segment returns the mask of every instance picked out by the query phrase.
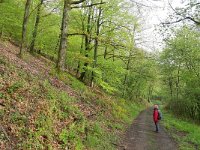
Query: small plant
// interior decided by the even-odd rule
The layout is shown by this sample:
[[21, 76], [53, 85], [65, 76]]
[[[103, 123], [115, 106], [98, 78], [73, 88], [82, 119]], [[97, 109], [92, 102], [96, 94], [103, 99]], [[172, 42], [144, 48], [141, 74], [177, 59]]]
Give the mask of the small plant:
[[13, 94], [15, 92], [20, 88], [22, 87], [22, 84], [19, 82], [17, 82], [15, 83], [8, 88], [7, 91], [9, 94]]
[[12, 123], [19, 124], [17, 125], [22, 125], [26, 124], [28, 120], [26, 116], [25, 115], [21, 115], [19, 112], [16, 112], [11, 115], [11, 119]]
[[4, 97], [4, 93], [0, 93], [0, 99], [3, 99]]

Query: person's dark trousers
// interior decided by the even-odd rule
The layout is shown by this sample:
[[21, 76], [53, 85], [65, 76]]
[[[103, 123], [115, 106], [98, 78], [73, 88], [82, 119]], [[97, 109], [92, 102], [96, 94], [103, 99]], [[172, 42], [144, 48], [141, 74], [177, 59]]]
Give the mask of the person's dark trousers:
[[157, 133], [159, 130], [158, 122], [155, 122], [156, 130]]

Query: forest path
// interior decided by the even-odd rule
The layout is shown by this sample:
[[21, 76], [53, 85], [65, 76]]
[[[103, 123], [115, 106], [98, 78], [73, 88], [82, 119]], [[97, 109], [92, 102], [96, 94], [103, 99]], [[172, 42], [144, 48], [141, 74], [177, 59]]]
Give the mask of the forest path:
[[155, 126], [152, 118], [153, 108], [148, 108], [140, 113], [133, 123], [126, 132], [125, 137], [123, 141], [123, 147], [119, 148], [121, 150], [176, 150], [178, 149], [176, 144], [173, 140], [167, 133], [162, 125], [163, 124], [159, 124], [160, 129], [159, 133], [156, 133], [155, 130]]

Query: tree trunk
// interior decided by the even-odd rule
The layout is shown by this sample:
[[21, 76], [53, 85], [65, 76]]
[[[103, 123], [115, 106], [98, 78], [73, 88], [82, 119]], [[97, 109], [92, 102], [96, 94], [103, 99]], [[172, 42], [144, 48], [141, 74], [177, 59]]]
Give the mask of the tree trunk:
[[113, 63], [115, 60], [115, 50], [113, 48]]
[[70, 6], [70, 0], [64, 0], [63, 16], [61, 26], [60, 42], [59, 48], [58, 57], [56, 68], [59, 70], [57, 71], [64, 71], [65, 69], [66, 52], [67, 40], [68, 23], [69, 16]]
[[[76, 77], [78, 77], [80, 66], [81, 68], [81, 62], [79, 60], [78, 63], [76, 74]], [[81, 45], [80, 54], [82, 54], [84, 43], [84, 36], [82, 36], [82, 40]], [[83, 31], [84, 31], [84, 30], [83, 29]]]
[[106, 59], [107, 53], [107, 45], [105, 46], [104, 55], [104, 59]]
[[41, 0], [39, 5], [38, 6], [36, 19], [34, 27], [34, 30], [32, 35], [32, 39], [30, 47], [30, 52], [33, 53], [34, 53], [35, 39], [36, 41], [38, 26], [40, 21], [41, 7], [43, 4], [44, 0]]
[[179, 90], [180, 86], [179, 88], [180, 78], [180, 66], [179, 64], [177, 77], [176, 86], [176, 95], [177, 101], [179, 98]]
[[152, 85], [150, 85], [148, 89], [148, 101], [150, 104], [151, 100], [153, 89]]
[[[134, 37], [135, 29], [134, 27], [133, 34], [131, 40], [131, 46], [129, 52], [128, 60], [126, 68], [127, 71], [129, 71], [130, 67], [131, 59], [134, 48], [134, 45], [133, 45], [135, 42]], [[128, 74], [125, 74], [124, 83], [124, 89], [122, 97], [123, 96], [124, 97], [126, 90], [126, 86], [127, 78]], [[114, 49], [113, 51], [113, 62], [114, 60]]]
[[1, 31], [0, 34], [0, 38], [4, 37], [3, 36], [3, 30], [4, 26], [2, 25]]
[[171, 100], [173, 100], [173, 87], [172, 78], [170, 76], [168, 80], [170, 90]]
[[[99, 9], [98, 18], [97, 17], [96, 31], [95, 45], [94, 48], [94, 57], [93, 68], [95, 68], [97, 63], [97, 55], [98, 47], [99, 43], [98, 38], [100, 31], [100, 26], [101, 26], [100, 22], [102, 13], [102, 9], [100, 5]], [[94, 78], [95, 74], [94, 76], [94, 71], [92, 71], [91, 86], [93, 86], [93, 82]], [[101, 0], [101, 4], [102, 2], [102, 0]]]
[[[125, 74], [124, 83], [123, 82], [124, 88], [122, 97], [123, 96], [124, 98], [126, 90], [126, 89], [127, 75], [128, 74]], [[127, 72], [129, 70], [129, 66], [131, 61], [131, 50], [129, 53], [129, 56], [126, 68]]]
[[[92, 20], [91, 16], [92, 10], [91, 9], [93, 8], [89, 8], [89, 11], [87, 21], [87, 29], [85, 39], [85, 57], [86, 57], [90, 56], [88, 55], [90, 47], [89, 49], [90, 46], [91, 40], [90, 34], [91, 36], [91, 26], [90, 28], [91, 24], [91, 18]], [[83, 64], [85, 65], [84, 66], [83, 70], [84, 70], [81, 74], [80, 78], [79, 78], [82, 82], [84, 80], [86, 72], [86, 69], [88, 65], [88, 62], [87, 62]]]
[[[81, 45], [80, 54], [84, 53], [83, 52], [84, 47], [84, 43], [85, 35], [82, 35], [82, 39], [80, 40], [82, 40]], [[78, 78], [81, 66], [81, 62], [79, 60], [78, 62], [76, 76]], [[85, 24], [84, 20], [85, 22], [85, 17], [84, 17], [81, 22], [82, 27], [82, 31], [84, 34], [85, 30]]]
[[22, 31], [22, 38], [20, 47], [20, 51], [19, 56], [22, 57], [23, 55], [23, 49], [25, 41], [27, 29], [27, 25], [28, 21], [29, 11], [31, 3], [32, 0], [28, 0], [26, 1], [25, 10], [23, 22]]

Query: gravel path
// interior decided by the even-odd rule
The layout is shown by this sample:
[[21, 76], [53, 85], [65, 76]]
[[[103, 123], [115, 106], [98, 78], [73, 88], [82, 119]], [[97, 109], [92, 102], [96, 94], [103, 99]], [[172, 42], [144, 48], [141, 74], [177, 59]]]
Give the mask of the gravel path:
[[155, 126], [154, 126], [152, 114], [153, 114], [153, 110], [152, 108], [148, 108], [148, 109], [140, 113], [133, 123], [127, 131], [124, 138], [123, 143], [121, 148], [118, 149], [123, 150], [176, 150], [178, 149], [176, 144], [173, 140], [167, 133], [164, 129], [164, 128], [161, 123], [160, 126], [160, 132], [158, 133], [155, 132]]

